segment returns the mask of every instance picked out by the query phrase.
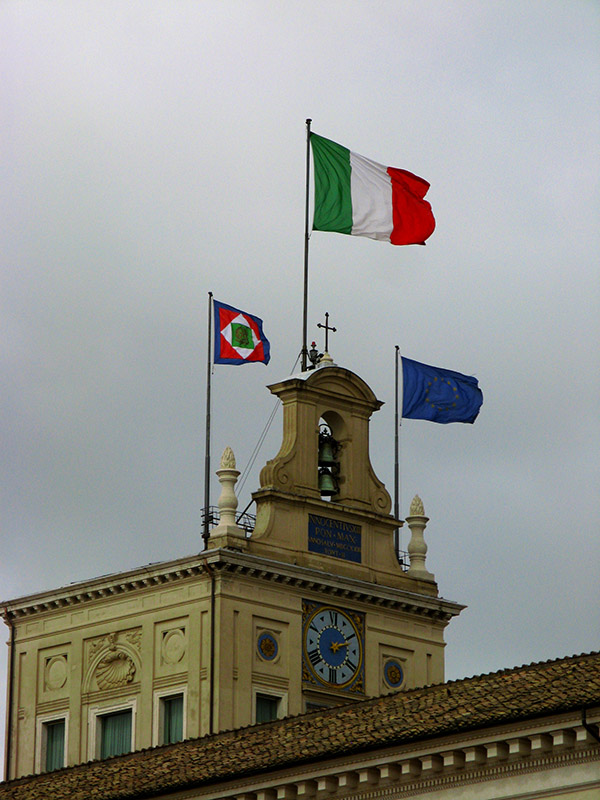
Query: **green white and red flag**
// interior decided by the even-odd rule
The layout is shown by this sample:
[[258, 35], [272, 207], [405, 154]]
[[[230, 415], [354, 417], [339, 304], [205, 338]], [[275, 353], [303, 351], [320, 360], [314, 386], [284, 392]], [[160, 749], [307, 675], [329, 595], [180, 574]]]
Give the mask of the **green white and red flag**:
[[247, 363], [258, 362], [268, 363], [270, 359], [270, 344], [263, 332], [262, 320], [256, 316], [220, 302], [213, 299], [214, 319], [214, 363], [236, 365]]
[[313, 229], [368, 237], [397, 245], [424, 244], [435, 228], [435, 220], [429, 203], [424, 198], [430, 185], [427, 181], [403, 169], [387, 167], [353, 152], [347, 148], [311, 132], [310, 137], [314, 161], [315, 187]]

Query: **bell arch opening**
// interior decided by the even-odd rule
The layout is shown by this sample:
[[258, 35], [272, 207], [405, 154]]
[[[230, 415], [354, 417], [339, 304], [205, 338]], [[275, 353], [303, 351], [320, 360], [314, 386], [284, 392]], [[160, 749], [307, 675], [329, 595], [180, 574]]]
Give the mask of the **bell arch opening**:
[[343, 442], [347, 430], [344, 420], [336, 411], [325, 411], [320, 419], [318, 426], [318, 487], [322, 499], [329, 500], [334, 499], [340, 494], [340, 485], [343, 480], [342, 460]]

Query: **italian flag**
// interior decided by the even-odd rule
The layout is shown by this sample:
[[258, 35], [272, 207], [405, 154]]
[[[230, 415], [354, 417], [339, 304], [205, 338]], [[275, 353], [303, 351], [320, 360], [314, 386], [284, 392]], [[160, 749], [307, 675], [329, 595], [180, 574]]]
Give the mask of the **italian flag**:
[[423, 244], [434, 231], [435, 221], [430, 204], [424, 198], [431, 184], [406, 170], [382, 165], [312, 132], [310, 138], [314, 160], [315, 186], [313, 229], [369, 237], [396, 245]]

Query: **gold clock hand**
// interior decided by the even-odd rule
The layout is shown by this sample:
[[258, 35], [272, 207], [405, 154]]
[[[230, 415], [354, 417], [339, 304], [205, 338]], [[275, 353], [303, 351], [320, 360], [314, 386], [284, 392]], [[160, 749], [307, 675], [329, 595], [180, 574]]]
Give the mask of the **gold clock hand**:
[[344, 641], [345, 642], [332, 642], [329, 648], [333, 651], [331, 652], [337, 653], [337, 652], [341, 647], [348, 646], [348, 643]]

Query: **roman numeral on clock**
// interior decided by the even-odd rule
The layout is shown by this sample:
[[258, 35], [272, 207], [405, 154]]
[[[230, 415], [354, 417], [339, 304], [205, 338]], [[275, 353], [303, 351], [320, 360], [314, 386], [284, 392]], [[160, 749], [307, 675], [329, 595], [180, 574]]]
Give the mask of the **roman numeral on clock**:
[[316, 665], [320, 660], [321, 662], [321, 657], [320, 652], [318, 648], [314, 648], [316, 649], [311, 650], [308, 654], [309, 659], [313, 666], [317, 666]]

